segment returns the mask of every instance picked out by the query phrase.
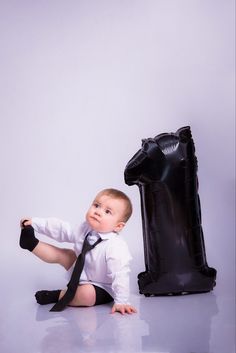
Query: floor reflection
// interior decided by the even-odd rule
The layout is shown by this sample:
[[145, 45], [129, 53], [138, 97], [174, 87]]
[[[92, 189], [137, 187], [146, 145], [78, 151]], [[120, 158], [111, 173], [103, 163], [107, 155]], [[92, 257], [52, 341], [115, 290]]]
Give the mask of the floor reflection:
[[68, 308], [64, 311], [59, 313], [54, 313], [48, 312], [46, 307], [39, 306], [36, 317], [36, 321], [41, 321], [50, 320], [51, 322], [47, 322], [44, 336], [41, 342], [40, 352], [45, 353], [58, 353], [84, 351], [94, 351], [94, 348], [97, 344], [96, 332], [103, 324], [105, 317], [108, 313], [104, 311], [98, 311], [95, 307], [87, 308]]
[[[61, 313], [49, 312], [51, 305], [41, 306], [36, 303], [33, 296], [34, 291], [21, 284], [21, 286], [15, 286], [15, 291], [10, 291], [10, 286], [2, 298], [1, 306], [0, 335], [0, 352], [7, 353], [21, 352], [28, 353], [81, 353], [85, 352], [100, 353], [205, 353], [235, 353], [235, 300], [233, 291], [220, 288], [213, 292], [205, 294], [167, 297], [151, 297], [147, 298], [141, 295], [131, 295], [132, 304], [138, 309], [138, 313], [133, 315], [110, 314], [111, 304], [88, 308], [68, 308]], [[15, 298], [14, 293], [19, 287], [21, 295]]]
[[110, 314], [111, 307], [108, 305], [88, 308], [68, 308], [64, 311], [60, 313], [52, 313], [47, 311], [46, 307], [39, 307], [36, 316], [36, 321], [47, 321], [45, 330], [45, 334], [41, 342], [40, 348], [40, 352], [45, 353], [86, 352], [125, 352], [129, 353], [134, 352], [140, 352], [142, 349], [142, 336], [148, 334], [148, 328], [146, 323], [140, 319], [138, 315], [128, 315], [122, 316], [120, 313]]
[[145, 352], [191, 353], [210, 353], [210, 343], [212, 319], [218, 312], [215, 294], [211, 293], [204, 294], [190, 295], [171, 297], [151, 297], [147, 298], [143, 297], [140, 300], [140, 318], [148, 324], [149, 330], [149, 334], [142, 337], [142, 351]]

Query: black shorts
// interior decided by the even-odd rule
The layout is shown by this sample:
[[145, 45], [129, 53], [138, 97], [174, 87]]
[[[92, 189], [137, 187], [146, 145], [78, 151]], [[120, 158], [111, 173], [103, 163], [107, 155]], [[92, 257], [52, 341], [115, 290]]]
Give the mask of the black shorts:
[[113, 299], [109, 293], [103, 289], [95, 285], [93, 285], [96, 293], [96, 300], [94, 305], [96, 305], [105, 304], [113, 301]]

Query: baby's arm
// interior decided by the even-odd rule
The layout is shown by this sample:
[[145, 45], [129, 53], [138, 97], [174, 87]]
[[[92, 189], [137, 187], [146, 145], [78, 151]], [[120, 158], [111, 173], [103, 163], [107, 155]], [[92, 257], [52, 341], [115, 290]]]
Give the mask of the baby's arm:
[[55, 218], [40, 218], [34, 217], [26, 220], [24, 219], [21, 220], [21, 226], [23, 226], [23, 222], [24, 222], [24, 226], [31, 225], [34, 229], [36, 231], [60, 242], [74, 242], [74, 235], [71, 228], [70, 224], [59, 219]]
[[[129, 289], [129, 274], [126, 267], [122, 268], [121, 266], [120, 271], [115, 272], [112, 285], [115, 295], [114, 302], [115, 300], [115, 302], [112, 308], [111, 313], [119, 312], [123, 315], [126, 313], [130, 314], [134, 313], [138, 312], [137, 311], [133, 306], [128, 303]], [[119, 265], [118, 262], [116, 265], [120, 266]]]
[[108, 276], [110, 276], [112, 280], [112, 286], [114, 294], [114, 300], [115, 302], [112, 308], [111, 313], [119, 312], [123, 315], [126, 313], [130, 314], [138, 312], [133, 306], [128, 303], [129, 295], [129, 273], [130, 271], [129, 264], [131, 257], [129, 253], [128, 249], [125, 243], [121, 243], [119, 247], [115, 249], [111, 249], [108, 252], [107, 260]]

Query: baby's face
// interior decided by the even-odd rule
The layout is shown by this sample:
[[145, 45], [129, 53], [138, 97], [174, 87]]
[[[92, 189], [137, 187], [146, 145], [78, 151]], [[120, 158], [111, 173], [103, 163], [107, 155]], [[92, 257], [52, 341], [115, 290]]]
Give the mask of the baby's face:
[[125, 223], [122, 221], [125, 209], [125, 201], [121, 199], [116, 199], [108, 195], [102, 194], [101, 196], [99, 193], [90, 207], [86, 215], [86, 219], [89, 224], [93, 230], [103, 233], [108, 232], [118, 232], [124, 227]]

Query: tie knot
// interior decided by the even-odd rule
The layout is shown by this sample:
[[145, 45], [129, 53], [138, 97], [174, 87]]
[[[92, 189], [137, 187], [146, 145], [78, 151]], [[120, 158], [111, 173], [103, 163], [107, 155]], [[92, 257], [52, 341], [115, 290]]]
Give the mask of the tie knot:
[[98, 233], [92, 234], [92, 236], [90, 231], [86, 236], [84, 240], [82, 251], [82, 253], [85, 253], [90, 250], [94, 248], [98, 243], [102, 241], [102, 240]]
[[86, 237], [88, 241], [90, 245], [91, 243], [91, 245], [95, 243], [100, 237], [98, 233], [95, 231], [93, 230], [89, 232], [86, 236]]

